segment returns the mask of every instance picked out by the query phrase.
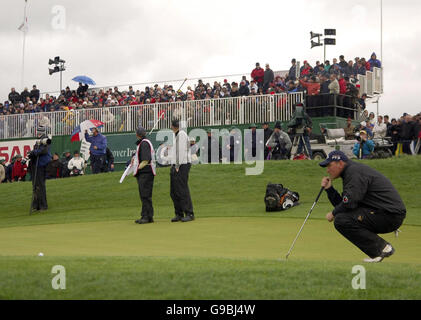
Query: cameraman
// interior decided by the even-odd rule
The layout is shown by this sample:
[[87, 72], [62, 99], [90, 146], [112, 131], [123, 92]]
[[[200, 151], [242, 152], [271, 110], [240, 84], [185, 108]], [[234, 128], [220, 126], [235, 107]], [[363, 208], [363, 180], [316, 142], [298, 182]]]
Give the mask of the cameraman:
[[304, 111], [304, 107], [302, 103], [297, 103], [293, 111], [294, 111], [293, 117], [289, 123], [288, 123], [289, 133], [295, 136], [302, 136], [302, 139], [299, 139], [299, 142], [297, 151], [297, 155], [302, 153], [304, 146], [304, 142], [309, 155], [307, 155], [311, 160], [312, 156], [312, 152], [309, 137], [311, 133], [312, 129], [312, 121], [308, 114]]
[[70, 176], [75, 176], [82, 175], [84, 174], [84, 170], [86, 167], [86, 161], [82, 158], [81, 158], [79, 153], [76, 149], [76, 151], [74, 151], [74, 157], [69, 161], [68, 166], [68, 170], [70, 170]]
[[272, 134], [265, 145], [269, 151], [271, 155], [270, 160], [287, 160], [289, 157], [289, 155], [292, 145], [291, 141], [287, 133], [282, 131], [281, 122], [277, 121], [275, 125], [274, 130]]
[[371, 154], [374, 150], [375, 144], [373, 141], [368, 139], [366, 131], [363, 130], [358, 133], [360, 134], [356, 136], [358, 142], [354, 144], [353, 152], [355, 156], [359, 159], [364, 159], [371, 155]]
[[51, 141], [51, 137], [47, 136], [45, 127], [39, 127], [37, 130], [37, 134], [39, 138], [34, 146], [34, 149], [27, 155], [31, 161], [31, 173], [33, 189], [33, 193], [32, 210], [39, 210], [43, 211], [48, 209], [47, 201], [45, 180], [46, 178], [46, 168], [48, 164], [52, 158], [50, 150]]

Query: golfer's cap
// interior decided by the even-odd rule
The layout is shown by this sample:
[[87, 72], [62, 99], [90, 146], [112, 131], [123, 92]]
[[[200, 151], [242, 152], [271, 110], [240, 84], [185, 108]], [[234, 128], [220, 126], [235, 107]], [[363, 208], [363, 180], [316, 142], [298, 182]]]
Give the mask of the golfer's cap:
[[330, 163], [334, 161], [342, 161], [346, 162], [348, 161], [348, 157], [341, 151], [331, 151], [333, 152], [329, 153], [328, 158], [322, 162], [318, 164], [322, 167], [325, 167]]

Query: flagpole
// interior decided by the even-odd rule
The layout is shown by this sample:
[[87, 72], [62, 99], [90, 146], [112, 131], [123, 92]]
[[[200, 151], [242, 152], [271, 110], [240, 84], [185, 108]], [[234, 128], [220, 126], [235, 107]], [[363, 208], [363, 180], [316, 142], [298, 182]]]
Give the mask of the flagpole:
[[23, 29], [23, 42], [22, 57], [22, 61], [21, 80], [21, 90], [23, 90], [24, 86], [24, 79], [25, 61], [25, 51], [27, 26], [27, 19], [26, 14], [27, 4], [27, 0], [25, 0], [24, 13], [24, 17], [23, 24], [24, 22]]

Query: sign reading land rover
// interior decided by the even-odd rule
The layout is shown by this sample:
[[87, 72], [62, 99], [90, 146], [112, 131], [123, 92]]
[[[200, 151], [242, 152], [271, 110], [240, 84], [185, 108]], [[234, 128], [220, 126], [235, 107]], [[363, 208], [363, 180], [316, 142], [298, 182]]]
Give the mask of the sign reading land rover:
[[33, 139], [31, 140], [26, 140], [8, 141], [4, 141], [0, 142], [0, 158], [4, 158], [7, 164], [8, 163], [9, 163], [11, 159], [15, 156], [20, 154], [24, 157], [26, 157], [28, 153], [33, 147], [37, 140]]

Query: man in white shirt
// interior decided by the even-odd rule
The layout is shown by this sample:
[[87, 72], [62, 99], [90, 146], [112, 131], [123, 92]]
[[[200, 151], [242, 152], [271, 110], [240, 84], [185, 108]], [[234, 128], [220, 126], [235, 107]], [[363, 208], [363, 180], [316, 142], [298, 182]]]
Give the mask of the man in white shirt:
[[86, 164], [84, 159], [80, 157], [79, 152], [77, 151], [74, 152], [74, 157], [69, 161], [68, 166], [69, 171], [70, 169], [70, 174], [71, 176], [76, 175], [83, 175], [84, 173], [84, 169], [86, 168]]
[[191, 165], [191, 157], [189, 137], [185, 131], [179, 129], [179, 120], [173, 120], [171, 127], [173, 131], [173, 146], [170, 152], [170, 161], [171, 165], [170, 176], [170, 194], [174, 204], [175, 216], [171, 221], [176, 222], [180, 221], [185, 222], [194, 221], [194, 215], [193, 208], [188, 185], [188, 178]]
[[378, 120], [376, 124], [375, 123], [373, 131], [374, 135], [374, 138], [383, 138], [386, 136], [387, 132], [387, 125], [383, 122], [383, 118], [382, 116], [378, 116]]

